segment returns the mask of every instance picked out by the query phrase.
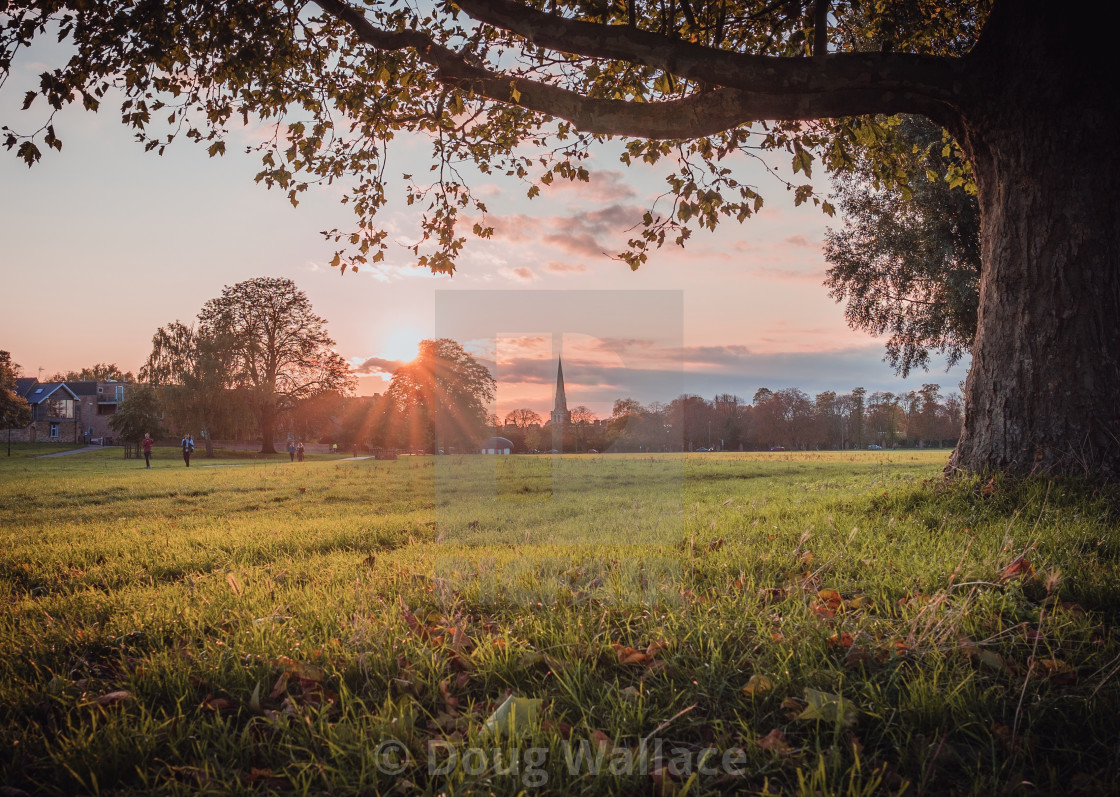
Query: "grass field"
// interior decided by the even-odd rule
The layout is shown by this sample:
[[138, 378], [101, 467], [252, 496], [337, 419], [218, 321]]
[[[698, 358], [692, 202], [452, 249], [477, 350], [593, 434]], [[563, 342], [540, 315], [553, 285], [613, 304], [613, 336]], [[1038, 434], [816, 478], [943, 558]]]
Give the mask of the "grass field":
[[1120, 792], [1119, 493], [1071, 483], [940, 481], [947, 452], [806, 453], [551, 457], [406, 457], [394, 462], [197, 457], [188, 471], [172, 449], [158, 449], [152, 471], [114, 449], [39, 460], [24, 446], [11, 460], [0, 455], [0, 584], [8, 603], [0, 621], [0, 784], [32, 794], [664, 794], [1107, 794]]

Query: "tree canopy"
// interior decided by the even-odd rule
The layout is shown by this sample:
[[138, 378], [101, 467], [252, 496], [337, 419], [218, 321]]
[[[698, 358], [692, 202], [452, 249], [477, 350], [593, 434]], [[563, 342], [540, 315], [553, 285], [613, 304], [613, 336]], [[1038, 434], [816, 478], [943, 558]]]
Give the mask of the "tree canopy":
[[29, 405], [25, 398], [16, 394], [15, 389], [19, 370], [19, 366], [13, 363], [9, 352], [0, 350], [0, 428], [7, 430], [24, 427], [31, 422], [31, 414]]
[[[637, 268], [651, 245], [686, 240], [695, 228], [712, 228], [723, 218], [746, 219], [764, 202], [757, 186], [743, 184], [722, 161], [729, 153], [785, 152], [793, 174], [782, 181], [801, 201], [823, 202], [806, 179], [818, 158], [830, 168], [848, 168], [859, 150], [884, 140], [881, 122], [855, 115], [906, 111], [946, 117], [960, 70], [949, 58], [975, 40], [990, 2], [941, 3], [935, 13], [905, 0], [814, 2], [779, 0], [716, 0], [522, 3], [515, 0], [444, 2], [418, 7], [396, 2], [338, 0], [223, 3], [220, 16], [210, 3], [14, 3], [0, 35], [0, 72], [9, 70], [16, 51], [49, 32], [75, 47], [76, 57], [43, 74], [39, 90], [25, 96], [25, 109], [48, 105], [40, 126], [25, 133], [5, 128], [5, 145], [30, 164], [63, 141], [53, 122], [56, 110], [76, 101], [92, 111], [123, 93], [119, 114], [147, 149], [161, 151], [178, 136], [204, 143], [213, 157], [224, 153], [229, 130], [252, 119], [265, 122], [272, 135], [257, 148], [263, 163], [256, 180], [286, 191], [294, 205], [310, 185], [347, 179], [357, 223], [350, 230], [332, 230], [329, 235], [348, 244], [333, 261], [340, 268], [382, 258], [389, 241], [375, 220], [395, 176], [388, 169], [389, 146], [399, 131], [421, 132], [432, 141], [433, 179], [403, 174], [406, 200], [425, 205], [417, 262], [438, 271], [452, 271], [465, 239], [456, 222], [462, 209], [485, 215], [485, 201], [471, 193], [468, 168], [521, 180], [530, 198], [555, 180], [587, 180], [588, 147], [604, 137], [622, 136], [625, 162], [665, 163], [668, 202], [650, 209], [622, 257]], [[472, 233], [486, 237], [492, 229], [483, 221], [472, 224]], [[896, 165], [882, 165], [882, 175], [905, 179]]]
[[288, 279], [262, 277], [227, 286], [220, 297], [207, 301], [199, 314], [196, 327], [177, 321], [159, 329], [153, 337], [153, 349], [140, 375], [153, 384], [162, 385], [179, 420], [189, 426], [206, 430], [207, 452], [212, 452], [210, 440], [215, 426], [233, 410], [236, 394], [246, 399], [257, 420], [262, 440], [262, 451], [274, 453], [274, 436], [277, 419], [303, 402], [329, 392], [350, 393], [355, 381], [345, 360], [333, 350], [334, 342], [325, 330], [325, 320], [314, 313], [307, 295]]
[[978, 293], [981, 266], [979, 208], [973, 191], [967, 190], [966, 163], [962, 163], [937, 127], [918, 117], [905, 117], [894, 131], [904, 150], [910, 149], [906, 170], [912, 175], [907, 186], [885, 184], [877, 177], [874, 158], [860, 156], [853, 171], [836, 176], [834, 183], [844, 224], [841, 228], [827, 231], [825, 255], [831, 264], [826, 281], [833, 297], [846, 303], [846, 316], [851, 326], [887, 337], [887, 359], [903, 377], [914, 367], [928, 367], [930, 351], [943, 352], [952, 366], [970, 349], [977, 327]]
[[454, 340], [442, 338], [421, 341], [417, 358], [398, 369], [394, 374], [386, 396], [408, 428], [402, 430], [411, 445], [435, 450], [446, 445], [472, 451], [489, 420], [487, 405], [496, 397], [496, 381], [489, 370]]
[[213, 436], [228, 423], [237, 406], [234, 392], [233, 345], [227, 337], [176, 321], [156, 330], [152, 340], [152, 350], [140, 373], [141, 380], [159, 388], [163, 404], [180, 429], [169, 430], [175, 433], [198, 430], [204, 442], [206, 457], [214, 457]]
[[109, 421], [109, 426], [127, 443], [136, 446], [137, 450], [146, 433], [156, 440], [166, 433], [161, 424], [163, 413], [157, 391], [148, 385], [136, 385], [130, 391]]
[[115, 363], [98, 363], [78, 370], [60, 371], [51, 376], [48, 381], [111, 381], [130, 382], [134, 381], [134, 375], [129, 371], [124, 371]]
[[200, 331], [205, 338], [220, 341], [229, 360], [231, 384], [247, 391], [259, 419], [263, 452], [274, 453], [273, 438], [277, 416], [292, 409], [297, 402], [327, 391], [350, 392], [356, 381], [344, 359], [333, 350], [335, 343], [326, 332], [324, 319], [314, 313], [307, 295], [289, 279], [260, 277], [225, 287], [221, 296], [207, 301], [199, 315]]

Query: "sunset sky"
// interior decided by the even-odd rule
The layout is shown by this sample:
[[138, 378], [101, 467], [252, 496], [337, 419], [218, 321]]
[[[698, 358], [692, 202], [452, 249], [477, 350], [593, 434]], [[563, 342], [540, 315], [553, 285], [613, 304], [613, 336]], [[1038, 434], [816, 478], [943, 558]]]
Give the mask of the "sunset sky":
[[[660, 171], [624, 167], [609, 144], [595, 154], [590, 184], [554, 185], [529, 202], [524, 184], [479, 176], [473, 187], [489, 204], [493, 240], [470, 239], [454, 278], [412, 268], [409, 252], [397, 245], [379, 266], [343, 276], [325, 266], [334, 251], [318, 231], [351, 224], [351, 211], [339, 203], [342, 187], [311, 189], [297, 210], [280, 194], [252, 183], [260, 162], [242, 151], [258, 134], [249, 128], [232, 134], [226, 157], [209, 159], [203, 147], [177, 141], [163, 157], [141, 151], [108, 101], [98, 115], [67, 108], [54, 123], [65, 145], [30, 170], [6, 151], [0, 155], [0, 260], [3, 269], [0, 343], [31, 376], [108, 361], [135, 371], [145, 360], [155, 328], [176, 319], [191, 322], [203, 304], [225, 285], [262, 275], [292, 278], [307, 294], [360, 379], [362, 395], [384, 391], [393, 365], [413, 358], [418, 341], [456, 327], [435, 310], [445, 291], [471, 291], [454, 306], [475, 301], [492, 319], [493, 340], [471, 344], [499, 369], [499, 413], [520, 405], [543, 411], [552, 403], [552, 355], [563, 347], [570, 407], [581, 403], [606, 414], [617, 390], [645, 401], [673, 399], [675, 388], [709, 397], [726, 391], [749, 399], [758, 387], [848, 391], [855, 386], [899, 392], [937, 381], [948, 394], [964, 379], [965, 367], [931, 369], [901, 381], [882, 360], [882, 342], [847, 327], [842, 310], [821, 285], [826, 265], [820, 250], [826, 225], [834, 222], [812, 207], [794, 208], [785, 190], [746, 157], [726, 160], [767, 197], [762, 212], [742, 226], [728, 222], [716, 234], [697, 233], [686, 249], [665, 247], [637, 272], [603, 254], [617, 251], [650, 202], [663, 191]], [[25, 59], [0, 94], [0, 117], [28, 128], [34, 120], [14, 113], [26, 87], [32, 86], [43, 64]], [[415, 138], [392, 142], [389, 175], [426, 172], [427, 141]], [[383, 213], [382, 222], [399, 245], [415, 241], [416, 217], [400, 200]], [[660, 339], [639, 307], [649, 290], [677, 297]], [[592, 312], [545, 294], [572, 291], [611, 291]], [[564, 308], [567, 318], [557, 321], [533, 309], [553, 305]]]

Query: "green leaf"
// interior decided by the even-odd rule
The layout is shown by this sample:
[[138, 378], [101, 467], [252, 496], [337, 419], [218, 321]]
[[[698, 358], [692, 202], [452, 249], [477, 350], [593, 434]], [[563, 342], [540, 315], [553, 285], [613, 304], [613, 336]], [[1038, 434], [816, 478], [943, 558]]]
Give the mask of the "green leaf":
[[522, 698], [511, 695], [490, 715], [485, 724], [485, 731], [497, 737], [515, 737], [523, 735], [528, 732], [537, 720], [543, 700]]
[[807, 177], [811, 177], [811, 165], [813, 161], [813, 156], [807, 151], [802, 149], [798, 149], [793, 158], [793, 169], [795, 174], [799, 171], [803, 171]]
[[806, 687], [803, 692], [808, 705], [796, 719], [803, 720], [815, 720], [839, 724], [848, 728], [856, 723], [860, 711], [849, 701], [838, 695], [829, 693]]

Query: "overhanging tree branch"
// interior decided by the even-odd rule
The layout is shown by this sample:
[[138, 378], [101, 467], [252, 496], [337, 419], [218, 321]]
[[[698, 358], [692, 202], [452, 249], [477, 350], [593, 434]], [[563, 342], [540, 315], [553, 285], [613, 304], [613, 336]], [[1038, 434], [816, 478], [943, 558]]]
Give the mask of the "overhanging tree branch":
[[[897, 93], [931, 107], [939, 105], [951, 107], [956, 104], [963, 64], [960, 59], [901, 53], [850, 53], [818, 57], [814, 59], [753, 55], [715, 48], [624, 25], [608, 25], [567, 18], [529, 8], [514, 0], [458, 0], [457, 5], [476, 20], [520, 35], [538, 46], [580, 56], [620, 60], [661, 69], [678, 76], [716, 86], [740, 89], [754, 98], [787, 93], [824, 99], [829, 94], [840, 93], [853, 98], [872, 90], [882, 100], [885, 94]], [[840, 114], [820, 113], [817, 118], [836, 115], [856, 115], [863, 110]], [[770, 116], [760, 118], [809, 118]]]
[[953, 117], [954, 76], [959, 65], [953, 59], [899, 54], [864, 53], [808, 59], [749, 56], [683, 42], [625, 26], [606, 26], [545, 14], [505, 0], [485, 4], [466, 0], [459, 5], [478, 20], [504, 28], [548, 48], [592, 57], [623, 58], [636, 63], [663, 68], [680, 76], [722, 87], [663, 102], [643, 103], [595, 98], [532, 79], [506, 75], [472, 64], [468, 59], [417, 30], [384, 31], [371, 23], [360, 10], [341, 0], [315, 0], [324, 11], [347, 24], [364, 43], [382, 51], [413, 50], [423, 62], [435, 68], [437, 81], [469, 93], [567, 120], [586, 133], [662, 139], [688, 139], [715, 134], [747, 122], [769, 119], [802, 120], [881, 113], [922, 113], [936, 120]]

